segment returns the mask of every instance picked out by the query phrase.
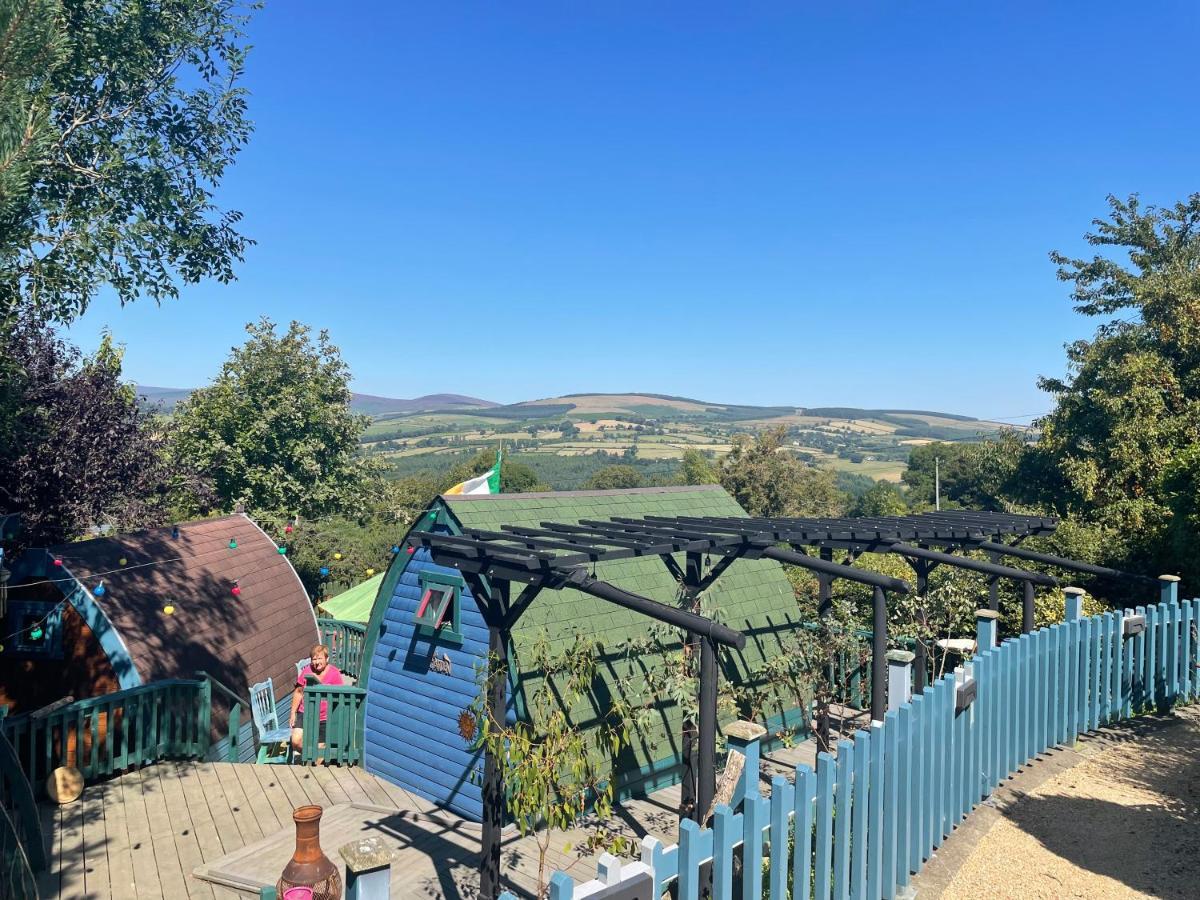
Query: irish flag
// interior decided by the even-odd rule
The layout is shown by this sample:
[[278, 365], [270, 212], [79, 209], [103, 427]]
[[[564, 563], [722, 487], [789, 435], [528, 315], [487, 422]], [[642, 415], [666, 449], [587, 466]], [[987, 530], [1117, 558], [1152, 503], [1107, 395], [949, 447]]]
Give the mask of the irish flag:
[[445, 493], [449, 495], [484, 495], [500, 493], [501, 463], [501, 451], [497, 450], [495, 465], [485, 473], [449, 488]]

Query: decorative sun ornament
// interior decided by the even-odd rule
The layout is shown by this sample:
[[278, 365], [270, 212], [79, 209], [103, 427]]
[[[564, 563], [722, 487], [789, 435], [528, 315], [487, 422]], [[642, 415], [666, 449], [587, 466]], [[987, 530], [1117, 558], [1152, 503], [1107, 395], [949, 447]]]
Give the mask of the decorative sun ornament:
[[472, 740], [475, 736], [477, 726], [476, 717], [473, 711], [469, 709], [463, 709], [458, 716], [458, 730], [460, 735], [465, 740]]

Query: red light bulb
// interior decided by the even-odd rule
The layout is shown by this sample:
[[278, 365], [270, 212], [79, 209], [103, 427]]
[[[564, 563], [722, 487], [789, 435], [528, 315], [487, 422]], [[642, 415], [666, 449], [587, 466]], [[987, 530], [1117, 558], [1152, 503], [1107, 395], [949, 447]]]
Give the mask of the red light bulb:
[[241, 587], [236, 583], [232, 586], [231, 592], [234, 597], [239, 597], [241, 594]]

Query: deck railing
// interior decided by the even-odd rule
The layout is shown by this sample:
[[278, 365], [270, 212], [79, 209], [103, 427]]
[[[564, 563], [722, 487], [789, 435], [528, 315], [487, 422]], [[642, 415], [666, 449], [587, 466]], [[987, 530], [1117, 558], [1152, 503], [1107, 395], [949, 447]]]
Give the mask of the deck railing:
[[318, 618], [321, 642], [330, 649], [330, 661], [340, 672], [359, 680], [363, 667], [363, 655], [366, 633], [366, 628], [362, 623], [338, 619]]
[[[335, 764], [345, 765], [362, 764], [363, 721], [366, 693], [365, 689], [353, 686], [310, 685], [304, 688], [304, 706], [301, 722], [303, 731], [301, 761], [307, 764]], [[323, 704], [327, 712], [323, 739], [321, 733], [320, 713]]]
[[551, 878], [551, 900], [617, 895], [627, 880], [653, 878], [653, 898], [673, 885], [679, 900], [698, 900], [710, 877], [714, 899], [732, 900], [735, 858], [740, 858], [743, 896], [799, 899], [894, 898], [973, 808], [1033, 757], [1055, 746], [1071, 746], [1079, 735], [1142, 712], [1200, 700], [1197, 629], [1200, 624], [1200, 600], [1176, 601], [1174, 582], [1168, 582], [1161, 604], [1082, 618], [1076, 595], [1067, 596], [1067, 621], [995, 645], [995, 618], [980, 616], [977, 654], [969, 662], [886, 714], [886, 719], [838, 743], [836, 756], [820, 752], [815, 770], [797, 765], [794, 780], [774, 777], [769, 799], [759, 795], [757, 771], [743, 773], [740, 808], [717, 806], [711, 829], [684, 820], [677, 845], [665, 846], [651, 837], [643, 841], [641, 862], [623, 866], [610, 857], [603, 860], [599, 879], [579, 886], [561, 872]]
[[45, 870], [47, 861], [38, 812], [31, 787], [7, 738], [0, 732], [0, 897], [37, 897], [35, 873]]
[[173, 679], [153, 683], [68, 704], [46, 714], [32, 713], [0, 718], [0, 731], [11, 743], [21, 767], [31, 783], [38, 784], [59, 766], [77, 767], [87, 782], [142, 764], [164, 759], [204, 757], [210, 741], [211, 689], [209, 681]]

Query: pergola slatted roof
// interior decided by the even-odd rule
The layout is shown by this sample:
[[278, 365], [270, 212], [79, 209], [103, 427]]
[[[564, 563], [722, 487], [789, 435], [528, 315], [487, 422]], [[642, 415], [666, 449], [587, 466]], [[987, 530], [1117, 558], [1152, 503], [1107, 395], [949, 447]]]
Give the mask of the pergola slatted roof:
[[[575, 569], [606, 560], [696, 552], [739, 555], [777, 543], [885, 550], [911, 542], [972, 545], [987, 542], [989, 538], [1052, 533], [1058, 522], [1052, 518], [1000, 513], [951, 511], [907, 516], [847, 518], [684, 517], [647, 516], [643, 518], [615, 517], [607, 521], [585, 519], [577, 523], [542, 522], [540, 528], [502, 526], [500, 531], [468, 529], [458, 536], [418, 531], [412, 535], [442, 561], [466, 571], [481, 573], [500, 569], [510, 578], [528, 583], [563, 578]], [[1035, 574], [1005, 567], [993, 574], [1015, 578]]]

